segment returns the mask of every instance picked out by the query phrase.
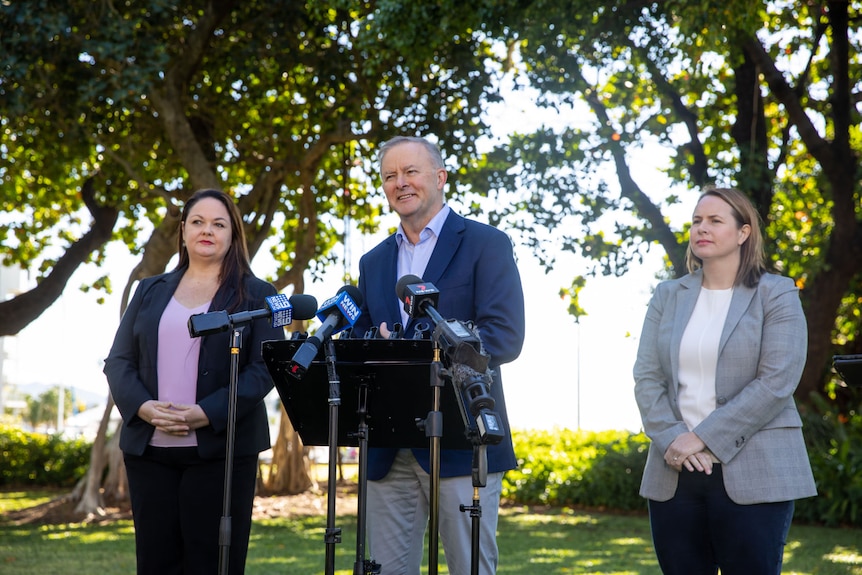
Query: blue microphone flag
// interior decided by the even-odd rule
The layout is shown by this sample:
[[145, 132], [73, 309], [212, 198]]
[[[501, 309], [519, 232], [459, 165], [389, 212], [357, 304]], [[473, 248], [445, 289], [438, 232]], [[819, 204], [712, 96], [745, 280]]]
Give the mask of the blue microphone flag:
[[316, 314], [319, 320], [324, 321], [330, 316], [335, 307], [339, 314], [345, 321], [341, 321], [333, 330], [330, 335], [333, 335], [353, 326], [356, 322], [361, 313], [360, 308], [346, 290], [345, 290], [326, 300]]
[[266, 296], [265, 301], [267, 306], [271, 312], [271, 327], [282, 327], [292, 323], [293, 315], [293, 306], [288, 296], [284, 294], [277, 294], [273, 296]]

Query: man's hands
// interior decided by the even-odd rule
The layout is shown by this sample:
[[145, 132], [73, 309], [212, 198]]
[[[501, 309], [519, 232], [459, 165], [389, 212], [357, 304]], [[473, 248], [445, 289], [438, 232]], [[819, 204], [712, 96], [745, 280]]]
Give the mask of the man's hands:
[[185, 436], [192, 430], [200, 428], [209, 424], [208, 418], [199, 405], [183, 405], [153, 400], [149, 400], [142, 404], [138, 411], [138, 416], [164, 433], [179, 436]]
[[380, 327], [379, 325], [378, 331], [379, 335], [384, 339], [388, 339], [390, 336], [391, 332], [388, 327], [388, 324], [385, 322], [381, 322]]
[[665, 463], [677, 471], [681, 471], [683, 466], [690, 471], [697, 471], [706, 473], [708, 475], [712, 473], [713, 460], [711, 455], [707, 449], [705, 443], [693, 432], [687, 432], [678, 436], [671, 444], [668, 448], [664, 456]]

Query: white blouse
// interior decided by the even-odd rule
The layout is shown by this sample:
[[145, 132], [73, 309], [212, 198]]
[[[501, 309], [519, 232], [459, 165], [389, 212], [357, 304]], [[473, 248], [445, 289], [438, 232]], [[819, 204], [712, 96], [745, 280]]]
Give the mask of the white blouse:
[[715, 385], [719, 343], [734, 289], [714, 290], [701, 287], [695, 308], [683, 334], [679, 354], [679, 388], [678, 393], [680, 409], [684, 420], [691, 431], [716, 408], [716, 392]]

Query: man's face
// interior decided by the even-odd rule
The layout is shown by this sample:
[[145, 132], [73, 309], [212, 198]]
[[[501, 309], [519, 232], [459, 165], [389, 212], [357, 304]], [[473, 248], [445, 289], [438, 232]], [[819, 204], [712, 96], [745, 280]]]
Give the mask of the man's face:
[[385, 155], [381, 164], [381, 175], [383, 183], [383, 189], [392, 210], [399, 214], [402, 220], [424, 227], [443, 206], [443, 190], [447, 177], [446, 169], [435, 167], [427, 150], [420, 143], [406, 142], [393, 147]]

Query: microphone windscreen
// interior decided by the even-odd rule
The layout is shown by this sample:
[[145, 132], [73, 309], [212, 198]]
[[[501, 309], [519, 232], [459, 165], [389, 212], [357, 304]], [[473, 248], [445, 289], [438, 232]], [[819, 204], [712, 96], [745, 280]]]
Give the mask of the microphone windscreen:
[[404, 291], [408, 285], [423, 283], [423, 279], [413, 274], [409, 274], [401, 277], [398, 281], [396, 285], [396, 294], [399, 299], [403, 301], [408, 294]]
[[305, 294], [294, 294], [289, 298], [293, 311], [293, 319], [300, 320], [307, 320], [313, 318], [316, 313], [318, 304], [316, 298], [313, 296]]
[[341, 287], [338, 291], [338, 293], [346, 292], [348, 296], [352, 299], [356, 306], [361, 307], [363, 303], [364, 299], [362, 294], [360, 290], [355, 286], [348, 284]]

